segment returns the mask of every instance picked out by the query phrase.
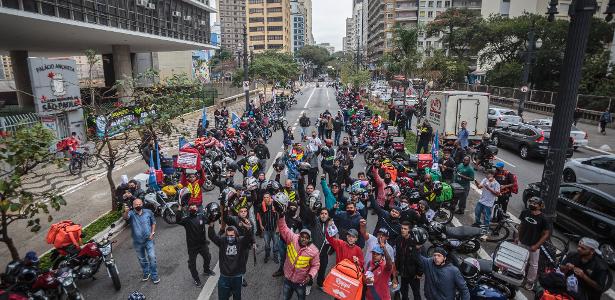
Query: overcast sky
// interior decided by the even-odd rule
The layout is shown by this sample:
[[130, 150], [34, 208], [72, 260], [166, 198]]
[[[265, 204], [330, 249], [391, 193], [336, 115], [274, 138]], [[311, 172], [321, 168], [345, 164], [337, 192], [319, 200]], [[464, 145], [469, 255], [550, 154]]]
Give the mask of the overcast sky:
[[351, 17], [352, 11], [352, 0], [312, 0], [313, 12], [313, 34], [316, 43], [320, 43], [327, 42], [334, 46], [336, 51], [342, 51], [342, 39], [345, 35], [345, 22], [346, 18]]

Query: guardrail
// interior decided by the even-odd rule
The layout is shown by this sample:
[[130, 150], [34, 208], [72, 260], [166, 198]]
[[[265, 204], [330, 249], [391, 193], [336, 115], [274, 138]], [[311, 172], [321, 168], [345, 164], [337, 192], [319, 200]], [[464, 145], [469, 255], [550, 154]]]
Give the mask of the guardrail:
[[[239, 100], [245, 101], [245, 94], [243, 93], [241, 94], [240, 94], [221, 99], [215, 102], [214, 105], [219, 104], [227, 106]], [[258, 95], [259, 90], [255, 89], [256, 90], [251, 90], [249, 93], [250, 96]]]

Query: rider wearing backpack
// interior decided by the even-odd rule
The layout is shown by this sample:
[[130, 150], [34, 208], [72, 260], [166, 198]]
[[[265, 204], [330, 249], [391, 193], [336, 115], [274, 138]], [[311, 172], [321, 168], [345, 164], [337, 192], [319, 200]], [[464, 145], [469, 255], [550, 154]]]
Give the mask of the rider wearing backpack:
[[[579, 241], [577, 248], [577, 252], [569, 254], [564, 260], [560, 266], [560, 270], [567, 276], [568, 287], [568, 291], [576, 289], [576, 295], [575, 299], [582, 300], [597, 300], [601, 299], [601, 295], [611, 286], [606, 284], [610, 271], [606, 263], [601, 257], [602, 253], [599, 249], [599, 244], [596, 240], [585, 237]], [[576, 280], [570, 280], [571, 277], [576, 277]]]
[[497, 202], [501, 207], [503, 212], [506, 213], [509, 200], [512, 192], [516, 193], [515, 187], [517, 184], [516, 180], [516, 176], [509, 171], [504, 168], [504, 163], [500, 161], [495, 164], [495, 177], [496, 181], [500, 184], [500, 193], [497, 198]]

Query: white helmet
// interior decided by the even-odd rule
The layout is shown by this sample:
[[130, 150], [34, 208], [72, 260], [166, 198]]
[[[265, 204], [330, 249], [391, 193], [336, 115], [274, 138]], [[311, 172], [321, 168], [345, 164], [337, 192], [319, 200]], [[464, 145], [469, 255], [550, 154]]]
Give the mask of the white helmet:
[[250, 156], [247, 160], [248, 164], [250, 165], [254, 165], [258, 164], [258, 158], [255, 156]]
[[309, 195], [308, 200], [308, 204], [309, 206], [312, 210], [316, 210], [322, 207], [321, 196], [320, 192], [319, 190], [315, 190]]
[[288, 196], [284, 193], [282, 192], [278, 192], [274, 197], [274, 206], [278, 212], [279, 213], [284, 213], [290, 201]]
[[248, 191], [252, 191], [258, 188], [258, 184], [257, 179], [251, 176], [245, 178], [244, 183], [245, 186]]

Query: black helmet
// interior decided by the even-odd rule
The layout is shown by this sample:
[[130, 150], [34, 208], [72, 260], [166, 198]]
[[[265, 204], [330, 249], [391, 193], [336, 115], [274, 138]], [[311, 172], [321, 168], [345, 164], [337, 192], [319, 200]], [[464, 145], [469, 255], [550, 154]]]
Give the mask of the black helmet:
[[229, 172], [232, 171], [237, 171], [238, 167], [236, 163], [234, 162], [227, 164], [227, 169]]
[[276, 171], [279, 172], [283, 171], [285, 167], [285, 165], [282, 159], [282, 157], [280, 157], [274, 162], [273, 166]]
[[417, 245], [421, 245], [425, 243], [428, 239], [428, 234], [426, 230], [424, 228], [420, 227], [413, 227], [411, 231], [412, 238], [416, 243]]
[[463, 261], [460, 266], [459, 269], [462, 274], [464, 278], [472, 278], [478, 275], [479, 273], [480, 268], [480, 264], [477, 259], [470, 257], [466, 257]]
[[440, 195], [443, 189], [443, 185], [442, 182], [438, 181], [435, 181], [434, 184], [434, 193], [435, 191], [436, 195]]
[[271, 192], [275, 192], [279, 191], [282, 187], [282, 186], [278, 181], [274, 180], [270, 180], [268, 186]]
[[211, 202], [206, 205], [205, 210], [205, 216], [207, 220], [208, 224], [216, 221], [221, 217], [221, 212], [220, 205], [215, 202]]
[[442, 224], [438, 222], [433, 221], [429, 223], [428, 229], [430, 234], [440, 234], [445, 233], [446, 229], [445, 225]]

